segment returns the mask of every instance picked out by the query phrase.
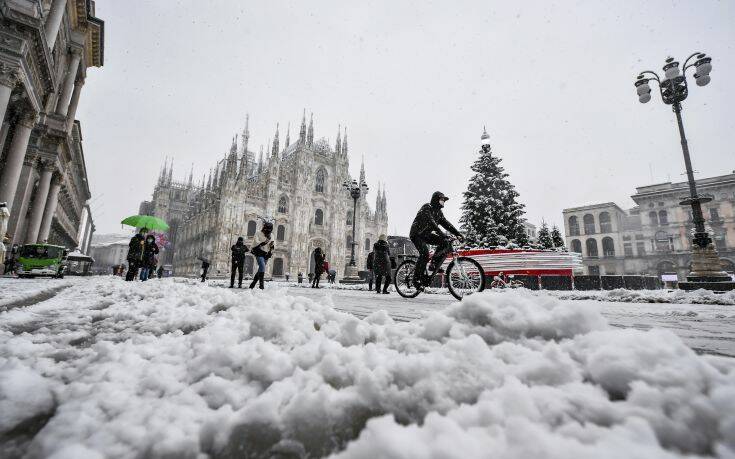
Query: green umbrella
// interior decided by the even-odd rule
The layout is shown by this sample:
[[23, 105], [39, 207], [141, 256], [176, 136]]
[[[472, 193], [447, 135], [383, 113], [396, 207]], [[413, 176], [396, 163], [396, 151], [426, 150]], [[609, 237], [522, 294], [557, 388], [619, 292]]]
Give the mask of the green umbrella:
[[132, 226], [138, 228], [146, 228], [150, 230], [156, 230], [165, 231], [169, 229], [169, 225], [164, 222], [163, 220], [152, 216], [144, 215], [136, 215], [125, 218], [121, 223], [125, 225]]

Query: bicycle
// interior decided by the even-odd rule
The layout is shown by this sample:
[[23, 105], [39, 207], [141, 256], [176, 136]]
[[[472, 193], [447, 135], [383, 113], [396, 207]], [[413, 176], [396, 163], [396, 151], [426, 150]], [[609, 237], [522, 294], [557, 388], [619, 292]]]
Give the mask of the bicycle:
[[512, 276], [505, 277], [502, 272], [497, 276], [495, 276], [489, 287], [496, 289], [515, 288], [520, 288], [524, 287], [523, 282], [513, 279]]
[[[459, 300], [474, 293], [483, 291], [485, 287], [485, 274], [481, 265], [475, 259], [459, 255], [459, 243], [455, 238], [452, 242], [452, 258], [446, 269], [446, 280], [449, 291], [455, 298]], [[415, 298], [423, 289], [416, 286], [413, 279], [417, 260], [407, 259], [400, 264], [396, 270], [394, 285], [398, 294], [405, 298]], [[429, 273], [428, 268], [424, 275], [427, 280], [426, 284], [429, 285], [437, 273], [436, 269]]]

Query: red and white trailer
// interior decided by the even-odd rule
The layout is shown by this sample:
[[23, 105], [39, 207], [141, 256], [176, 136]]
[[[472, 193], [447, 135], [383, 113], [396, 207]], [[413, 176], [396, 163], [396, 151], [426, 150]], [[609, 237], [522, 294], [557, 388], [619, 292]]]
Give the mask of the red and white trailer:
[[534, 249], [470, 249], [459, 251], [459, 255], [470, 257], [478, 261], [483, 268], [486, 278], [491, 279], [502, 271], [506, 275], [553, 276], [567, 276], [572, 277], [582, 271], [582, 259], [581, 254], [570, 252]]

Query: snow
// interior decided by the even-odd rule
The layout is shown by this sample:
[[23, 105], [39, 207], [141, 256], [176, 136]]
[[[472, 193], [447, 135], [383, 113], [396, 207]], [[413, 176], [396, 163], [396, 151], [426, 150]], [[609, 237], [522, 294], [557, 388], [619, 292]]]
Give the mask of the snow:
[[49, 294], [73, 284], [77, 279], [71, 278], [60, 279], [38, 278], [22, 279], [10, 277], [0, 277], [0, 311], [12, 306], [14, 303], [37, 296], [43, 296]]
[[[171, 457], [335, 457], [343, 458], [620, 457], [661, 458], [735, 455], [735, 360], [715, 355], [699, 355], [670, 330], [611, 327], [602, 312], [605, 301], [570, 301], [523, 290], [478, 294], [458, 304], [445, 295], [427, 295], [413, 301], [356, 290], [314, 290], [270, 283], [265, 291], [233, 290], [177, 278], [129, 283], [113, 277], [94, 277], [75, 282], [44, 301], [0, 313], [0, 435], [23, 430], [28, 440], [19, 447], [30, 457], [86, 458]], [[400, 301], [406, 309], [413, 307], [420, 318], [407, 322], [393, 320], [391, 311], [369, 310], [368, 303]], [[339, 311], [365, 308], [361, 318]], [[28, 420], [46, 417], [48, 421], [35, 427]], [[8, 448], [0, 440], [0, 455]]]

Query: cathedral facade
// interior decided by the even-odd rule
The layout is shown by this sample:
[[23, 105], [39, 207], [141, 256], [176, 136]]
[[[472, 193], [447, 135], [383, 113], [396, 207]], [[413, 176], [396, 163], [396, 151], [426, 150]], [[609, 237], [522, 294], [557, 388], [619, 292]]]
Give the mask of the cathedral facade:
[[[273, 222], [276, 247], [268, 266], [267, 277], [296, 276], [300, 272], [306, 275], [314, 270], [313, 251], [317, 246], [323, 249], [332, 268], [342, 277], [350, 260], [352, 243], [353, 199], [342, 184], [353, 180], [349, 173], [349, 155], [346, 128], [343, 135], [340, 127], [333, 147], [325, 138], [314, 139], [313, 116], [307, 127], [305, 114], [302, 118], [298, 139], [292, 143], [288, 131], [282, 148], [277, 125], [273, 142], [269, 142], [265, 152], [261, 146], [258, 158], [249, 148], [250, 135], [247, 118], [240, 140], [234, 137], [230, 150], [211, 170], [207, 179], [195, 185], [192, 172], [186, 181], [173, 181], [171, 167], [167, 165], [161, 173], [151, 201], [141, 203], [141, 212], [162, 218], [169, 223], [169, 247], [162, 256], [162, 263], [171, 264], [175, 275], [194, 276], [199, 274], [202, 256], [210, 260], [210, 276], [226, 276], [230, 269], [230, 247], [240, 235], [248, 242], [266, 219]], [[374, 199], [368, 193], [357, 200], [355, 238], [355, 257], [358, 268], [364, 269], [367, 255], [380, 234], [386, 234], [388, 218], [385, 191], [378, 190]], [[245, 273], [252, 273], [258, 268], [249, 254], [245, 262]], [[366, 182], [364, 165], [357, 180]], [[373, 209], [368, 203], [368, 199], [376, 203]]]

